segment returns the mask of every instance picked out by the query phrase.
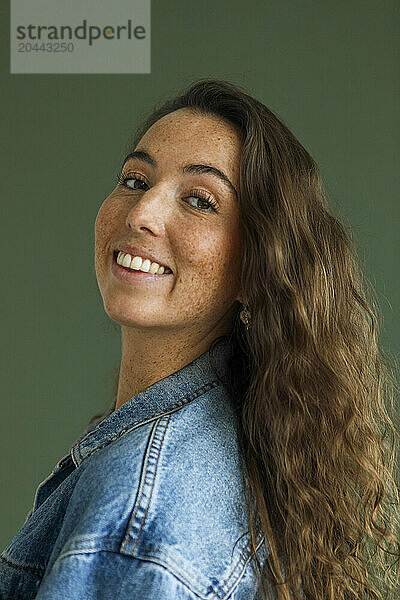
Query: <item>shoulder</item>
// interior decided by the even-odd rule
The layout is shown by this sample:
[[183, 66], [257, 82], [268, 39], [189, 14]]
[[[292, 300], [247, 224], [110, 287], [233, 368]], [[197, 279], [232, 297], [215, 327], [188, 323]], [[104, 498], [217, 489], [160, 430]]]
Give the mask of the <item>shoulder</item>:
[[81, 476], [77, 485], [81, 487], [76, 496], [79, 500], [79, 526], [74, 519], [75, 534], [79, 536], [79, 528], [85, 539], [89, 533], [100, 539], [111, 535], [115, 542], [115, 548], [119, 553], [144, 561], [152, 561], [162, 565], [179, 580], [189, 582], [194, 592], [203, 594], [212, 585], [222, 584], [227, 594], [243, 580], [241, 585], [254, 585], [249, 574], [249, 543], [242, 459], [238, 445], [236, 417], [226, 389], [222, 385], [213, 388], [180, 408], [160, 415], [146, 423], [137, 424], [111, 443], [99, 449], [84, 462], [86, 473]]
[[247, 531], [247, 519], [240, 451], [238, 447], [235, 416], [225, 389], [220, 386], [209, 391], [196, 401], [173, 413], [161, 417], [154, 425], [143, 459], [142, 470], [131, 518], [126, 534], [124, 548], [136, 558], [160, 561], [177, 577], [181, 579], [190, 572], [192, 581], [198, 582], [198, 592], [204, 589], [212, 572], [216, 581], [225, 581], [226, 591], [237, 584], [243, 576], [248, 562], [249, 553]]

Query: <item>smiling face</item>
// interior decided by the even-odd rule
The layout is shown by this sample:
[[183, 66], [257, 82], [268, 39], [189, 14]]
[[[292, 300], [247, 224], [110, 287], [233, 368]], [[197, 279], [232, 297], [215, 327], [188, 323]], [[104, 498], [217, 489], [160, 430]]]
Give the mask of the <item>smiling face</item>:
[[[240, 136], [235, 127], [212, 115], [196, 115], [188, 109], [180, 109], [163, 117], [149, 128], [134, 150], [142, 152], [141, 157], [130, 157], [125, 161], [119, 183], [99, 208], [95, 224], [95, 270], [106, 313], [113, 320], [124, 326], [168, 332], [178, 329], [208, 334], [214, 331], [225, 333], [230, 331], [236, 300], [240, 300], [239, 279], [242, 248], [238, 201], [234, 189], [239, 190]], [[172, 269], [172, 274], [143, 279], [140, 275], [133, 281], [125, 281], [117, 277], [114, 252], [123, 242], [142, 249]], [[231, 183], [211, 172], [194, 172], [194, 167], [183, 172], [182, 168], [189, 164], [211, 166], [220, 171]]]

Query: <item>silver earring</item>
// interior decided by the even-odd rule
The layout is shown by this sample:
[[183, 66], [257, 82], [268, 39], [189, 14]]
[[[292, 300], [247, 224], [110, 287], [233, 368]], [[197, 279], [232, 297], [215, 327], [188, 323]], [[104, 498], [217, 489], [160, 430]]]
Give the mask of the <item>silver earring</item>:
[[250, 326], [251, 322], [251, 314], [247, 306], [245, 304], [243, 308], [241, 311], [239, 316], [242, 321], [245, 325], [246, 330], [248, 330]]

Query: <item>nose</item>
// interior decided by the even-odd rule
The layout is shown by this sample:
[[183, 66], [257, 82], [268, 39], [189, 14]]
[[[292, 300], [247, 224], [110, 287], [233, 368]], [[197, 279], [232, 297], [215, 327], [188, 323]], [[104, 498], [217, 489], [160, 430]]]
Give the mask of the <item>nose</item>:
[[160, 186], [153, 186], [152, 188], [143, 192], [140, 196], [136, 196], [127, 214], [126, 221], [126, 225], [135, 231], [139, 231], [144, 228], [152, 232], [156, 235], [162, 235], [165, 230], [165, 225], [171, 210], [171, 202], [167, 202], [173, 194]]

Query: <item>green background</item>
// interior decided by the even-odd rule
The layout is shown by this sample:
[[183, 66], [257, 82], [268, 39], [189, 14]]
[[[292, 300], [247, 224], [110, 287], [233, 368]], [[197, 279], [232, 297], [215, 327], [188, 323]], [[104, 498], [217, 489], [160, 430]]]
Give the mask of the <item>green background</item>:
[[10, 74], [9, 51], [9, 3], [1, 0], [1, 177], [2, 335], [1, 502], [0, 545], [2, 549], [20, 528], [33, 503], [36, 488], [80, 435], [91, 416], [109, 405], [112, 395], [111, 374], [119, 362], [120, 346], [118, 327], [105, 315], [94, 272], [94, 222], [99, 206], [113, 188], [126, 145], [134, 127], [153, 105], [200, 77], [213, 76], [241, 84], [282, 118], [319, 164], [332, 207], [336, 206], [347, 226], [351, 225], [366, 273], [376, 290], [383, 315], [382, 342], [386, 352], [399, 356], [399, 123], [399, 39], [397, 35], [400, 7], [399, 1], [267, 1], [153, 0], [151, 10], [151, 74], [127, 75], [50, 75]]

